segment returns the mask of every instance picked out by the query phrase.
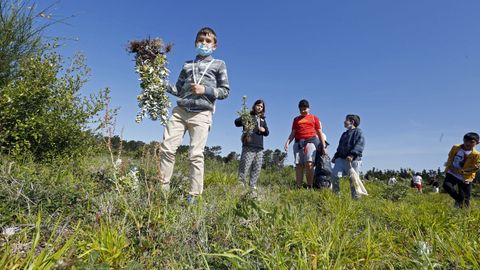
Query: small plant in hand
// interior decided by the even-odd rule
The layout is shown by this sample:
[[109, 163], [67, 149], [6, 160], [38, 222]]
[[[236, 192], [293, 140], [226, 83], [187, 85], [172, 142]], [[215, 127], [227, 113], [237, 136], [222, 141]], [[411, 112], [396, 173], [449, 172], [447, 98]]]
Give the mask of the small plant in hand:
[[255, 123], [254, 119], [251, 115], [246, 104], [247, 96], [243, 96], [243, 106], [242, 111], [237, 112], [241, 118], [243, 126], [242, 142], [243, 141], [249, 142], [251, 140], [251, 136], [255, 127]]
[[137, 97], [140, 110], [136, 117], [136, 123], [141, 122], [146, 115], [153, 120], [160, 120], [162, 125], [166, 125], [168, 117], [168, 110], [171, 106], [171, 102], [166, 94], [167, 84], [167, 78], [170, 72], [167, 67], [167, 61], [166, 54], [171, 51], [172, 44], [164, 44], [162, 40], [158, 38], [150, 39], [129, 41], [128, 51], [135, 54], [135, 69], [140, 77], [140, 81], [141, 93]]

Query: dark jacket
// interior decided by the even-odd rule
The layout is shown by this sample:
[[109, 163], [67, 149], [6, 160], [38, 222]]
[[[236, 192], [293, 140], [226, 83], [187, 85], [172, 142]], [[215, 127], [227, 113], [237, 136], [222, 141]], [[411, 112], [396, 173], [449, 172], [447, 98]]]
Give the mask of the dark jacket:
[[[263, 137], [269, 135], [269, 130], [265, 118], [260, 118], [260, 126], [264, 128], [265, 128], [265, 132], [260, 132], [257, 124], [256, 127], [255, 127], [251, 136], [251, 140], [248, 142], [246, 142], [242, 140], [242, 147], [247, 146], [256, 148], [260, 149], [264, 149], [263, 142]], [[235, 124], [238, 128], [243, 126], [242, 120], [239, 116], [239, 118], [235, 119]], [[255, 119], [255, 123], [257, 122], [256, 118], [258, 117], [254, 115], [251, 116]]]
[[356, 129], [351, 129], [344, 132], [341, 137], [339, 143], [337, 150], [333, 158], [340, 158], [344, 159], [348, 156], [352, 156], [354, 160], [359, 160], [361, 159], [365, 144], [365, 139], [362, 130], [358, 128], [354, 128]]

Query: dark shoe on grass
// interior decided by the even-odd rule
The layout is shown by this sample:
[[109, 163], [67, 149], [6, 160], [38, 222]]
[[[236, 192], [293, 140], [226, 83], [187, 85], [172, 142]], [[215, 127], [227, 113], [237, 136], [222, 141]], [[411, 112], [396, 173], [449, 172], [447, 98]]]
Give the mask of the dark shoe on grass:
[[456, 201], [455, 200], [454, 207], [455, 208], [462, 208], [462, 204], [460, 202]]

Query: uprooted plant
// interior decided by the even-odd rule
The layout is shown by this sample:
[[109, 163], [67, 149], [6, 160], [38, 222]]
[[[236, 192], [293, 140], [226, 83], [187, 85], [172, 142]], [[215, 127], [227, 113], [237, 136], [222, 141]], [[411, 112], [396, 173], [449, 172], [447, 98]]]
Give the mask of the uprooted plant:
[[243, 104], [242, 111], [239, 111], [238, 114], [240, 116], [243, 126], [243, 131], [241, 139], [242, 139], [242, 142], [249, 142], [251, 139], [252, 134], [255, 127], [255, 123], [254, 119], [250, 113], [246, 104], [247, 96], [243, 96]]
[[140, 82], [141, 92], [137, 97], [140, 110], [136, 117], [136, 123], [141, 122], [146, 115], [153, 120], [160, 120], [162, 125], [166, 125], [168, 117], [168, 110], [171, 106], [171, 102], [166, 94], [167, 84], [167, 79], [170, 72], [167, 67], [168, 64], [166, 54], [171, 51], [172, 45], [166, 44], [159, 38], [149, 39], [135, 40], [129, 42], [128, 51], [135, 54], [135, 71], [139, 74], [141, 83]]

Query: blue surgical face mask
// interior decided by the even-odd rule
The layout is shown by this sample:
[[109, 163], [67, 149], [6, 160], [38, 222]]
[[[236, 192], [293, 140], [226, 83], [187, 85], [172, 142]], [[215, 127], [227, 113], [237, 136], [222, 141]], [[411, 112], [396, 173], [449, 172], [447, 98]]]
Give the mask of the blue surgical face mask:
[[197, 43], [196, 50], [197, 54], [203, 56], [208, 56], [212, 54], [214, 50], [212, 46], [210, 45], [199, 43], [198, 45]]

